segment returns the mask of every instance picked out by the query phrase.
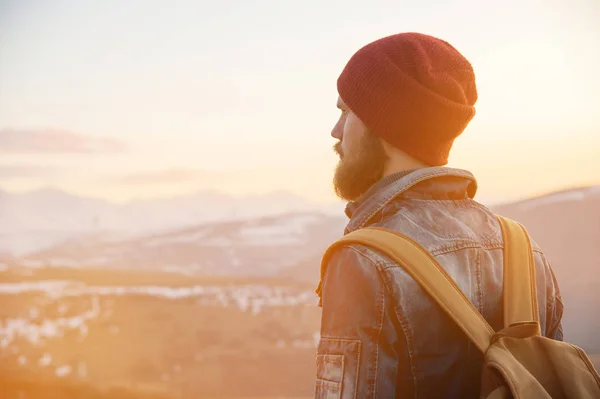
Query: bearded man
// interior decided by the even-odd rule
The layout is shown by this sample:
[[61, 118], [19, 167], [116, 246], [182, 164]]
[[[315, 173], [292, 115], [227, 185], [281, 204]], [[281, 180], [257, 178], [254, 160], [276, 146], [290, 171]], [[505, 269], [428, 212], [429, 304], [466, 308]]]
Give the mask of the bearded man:
[[[334, 148], [341, 159], [333, 177], [336, 194], [348, 202], [346, 213], [349, 218], [345, 234], [371, 225], [401, 232], [419, 243], [432, 254], [496, 332], [502, 328], [503, 245], [502, 232], [495, 214], [474, 199], [478, 183], [470, 171], [446, 167], [453, 143], [474, 117], [477, 92], [474, 72], [468, 60], [446, 41], [425, 34], [401, 33], [377, 40], [358, 50], [348, 62], [337, 80], [339, 119], [330, 134], [338, 141]], [[459, 328], [404, 269], [378, 251], [357, 244], [343, 247], [329, 259], [318, 290], [322, 305], [321, 337], [317, 352], [316, 398], [475, 398], [479, 395], [483, 356]], [[563, 310], [559, 288], [544, 252], [534, 243], [540, 325], [543, 335], [562, 341], [561, 321]]]

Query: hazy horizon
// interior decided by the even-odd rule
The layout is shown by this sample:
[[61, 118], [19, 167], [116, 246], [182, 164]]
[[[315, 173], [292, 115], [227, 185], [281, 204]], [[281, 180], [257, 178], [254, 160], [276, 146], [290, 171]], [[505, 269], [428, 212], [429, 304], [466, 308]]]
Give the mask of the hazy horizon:
[[[229, 193], [218, 188], [200, 188], [180, 193], [172, 193], [164, 195], [159, 194], [152, 196], [133, 196], [126, 198], [108, 198], [101, 196], [95, 196], [91, 194], [79, 194], [70, 190], [55, 186], [42, 186], [17, 190], [8, 190], [0, 185], [0, 193], [7, 193], [11, 195], [28, 195], [52, 192], [59, 193], [84, 199], [100, 200], [113, 205], [123, 205], [133, 203], [140, 201], [144, 202], [148, 202], [182, 198], [194, 196], [218, 196], [222, 195], [228, 198], [238, 200], [273, 197], [274, 196], [286, 196], [299, 199], [304, 200], [317, 206], [337, 205], [344, 206], [346, 202], [334, 196], [321, 199], [315, 199], [305, 195], [288, 190], [276, 188], [270, 191], [266, 191], [261, 193]], [[539, 192], [531, 195], [523, 195], [515, 194], [511, 196], [498, 196], [494, 197], [484, 196], [477, 194], [475, 200], [487, 206], [497, 206], [520, 202], [555, 194], [559, 194], [564, 191], [568, 191], [600, 186], [600, 185], [575, 185], [552, 190]]]
[[85, 4], [74, 1], [0, 1], [0, 189], [18, 193], [51, 186], [76, 195], [122, 202], [134, 199], [172, 197], [208, 189], [239, 196], [284, 190], [318, 202], [336, 201], [330, 182], [337, 159], [329, 133], [337, 118], [335, 80], [350, 56], [360, 47], [377, 38], [403, 31], [417, 31], [441, 37], [457, 47], [474, 64], [479, 94], [476, 117], [455, 144], [448, 166], [472, 170], [479, 183], [478, 198], [487, 203], [527, 197], [571, 187], [599, 184], [600, 121], [595, 113], [600, 109], [600, 28], [594, 15], [600, 15], [600, 2], [580, 0], [570, 4], [537, 0], [491, 4], [472, 1], [416, 3], [407, 8], [396, 2], [378, 0], [367, 6], [356, 1], [322, 3], [312, 0], [290, 5], [268, 0], [230, 5], [201, 1], [162, 2], [158, 0]]

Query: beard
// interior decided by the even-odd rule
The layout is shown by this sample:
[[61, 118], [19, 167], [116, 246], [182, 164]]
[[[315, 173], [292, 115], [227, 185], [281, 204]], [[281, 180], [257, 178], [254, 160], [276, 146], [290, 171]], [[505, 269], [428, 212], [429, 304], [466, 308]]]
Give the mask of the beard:
[[342, 200], [351, 201], [355, 201], [369, 189], [374, 184], [380, 180], [383, 176], [385, 167], [388, 157], [382, 144], [376, 136], [367, 131], [361, 138], [355, 148], [348, 149], [348, 155], [342, 152], [341, 142], [334, 144], [334, 151], [341, 157], [334, 174], [333, 184], [336, 195]]

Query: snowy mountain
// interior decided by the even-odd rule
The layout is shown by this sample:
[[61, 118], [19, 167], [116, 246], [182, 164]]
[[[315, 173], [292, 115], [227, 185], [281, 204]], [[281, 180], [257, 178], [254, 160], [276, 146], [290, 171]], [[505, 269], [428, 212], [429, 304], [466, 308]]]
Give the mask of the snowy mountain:
[[20, 254], [53, 246], [75, 237], [82, 239], [92, 239], [99, 235], [120, 238], [145, 234], [196, 225], [202, 223], [219, 221], [236, 220], [281, 214], [294, 211], [322, 211], [328, 213], [341, 212], [342, 205], [324, 205], [315, 203], [286, 192], [276, 192], [265, 195], [238, 198], [211, 191], [201, 191], [193, 194], [171, 198], [151, 200], [138, 200], [123, 204], [116, 204], [97, 199], [78, 197], [56, 189], [45, 189], [23, 194], [11, 194], [0, 190], [0, 253]]
[[205, 223], [183, 229], [122, 240], [107, 236], [87, 237], [83, 239], [71, 240], [44, 250], [28, 254], [19, 262], [31, 266], [53, 266], [92, 267], [136, 269], [159, 269], [189, 274], [230, 275], [273, 275], [295, 265], [301, 260], [316, 256], [333, 240], [341, 235], [346, 222], [345, 218], [329, 216], [323, 213], [304, 212], [237, 221]]

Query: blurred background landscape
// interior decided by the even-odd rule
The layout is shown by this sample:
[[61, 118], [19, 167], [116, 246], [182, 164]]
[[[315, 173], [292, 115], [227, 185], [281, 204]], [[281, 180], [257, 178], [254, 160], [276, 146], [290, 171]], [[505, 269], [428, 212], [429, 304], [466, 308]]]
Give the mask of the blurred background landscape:
[[[44, 238], [28, 243], [28, 251], [13, 252], [6, 246], [0, 267], [0, 373], [6, 395], [32, 391], [26, 386], [43, 383], [74, 390], [85, 382], [86, 388], [127, 387], [169, 393], [171, 397], [243, 398], [266, 397], [311, 397], [314, 374], [314, 355], [319, 336], [320, 313], [314, 289], [318, 280], [320, 256], [326, 245], [342, 235], [345, 219], [316, 207], [272, 215], [256, 216], [224, 221], [209, 221], [161, 232], [121, 237], [110, 233], [80, 232], [68, 238], [68, 230], [54, 223], [55, 230], [43, 230], [51, 236], [67, 238], [51, 244]], [[584, 348], [600, 368], [600, 319], [589, 317], [600, 302], [600, 198], [600, 186], [590, 186], [494, 207], [500, 213], [524, 222], [535, 239], [547, 252], [562, 287], [565, 304], [565, 339]], [[49, 201], [40, 193], [41, 216], [64, 213], [65, 209], [79, 210], [78, 221], [95, 217], [94, 208], [84, 210], [85, 199], [65, 195], [61, 200]], [[12, 215], [35, 215], [36, 208], [23, 207]], [[5, 193], [0, 199], [2, 209], [9, 205], [12, 197]], [[11, 231], [4, 231], [5, 242], [10, 242]], [[200, 195], [191, 204], [203, 204]], [[186, 212], [179, 204], [172, 211]]]
[[334, 197], [330, 181], [337, 159], [329, 133], [337, 118], [335, 80], [350, 56], [361, 46], [380, 37], [402, 31], [417, 31], [439, 36], [456, 46], [474, 65], [479, 91], [476, 117], [456, 143], [448, 166], [471, 170], [480, 183], [476, 199], [501, 214], [522, 222], [548, 255], [563, 291], [565, 339], [585, 349], [600, 368], [600, 321], [593, 317], [600, 303], [600, 74], [600, 4], [594, 0], [557, 1], [525, 0], [493, 4], [463, 0], [450, 3], [433, 0], [408, 4], [383, 0], [369, 2], [308, 0], [296, 3], [267, 0], [228, 3], [148, 0], [85, 2], [62, 0], [0, 0], [0, 398], [311, 398], [320, 319], [316, 293], [321, 252], [344, 232], [344, 205]]

